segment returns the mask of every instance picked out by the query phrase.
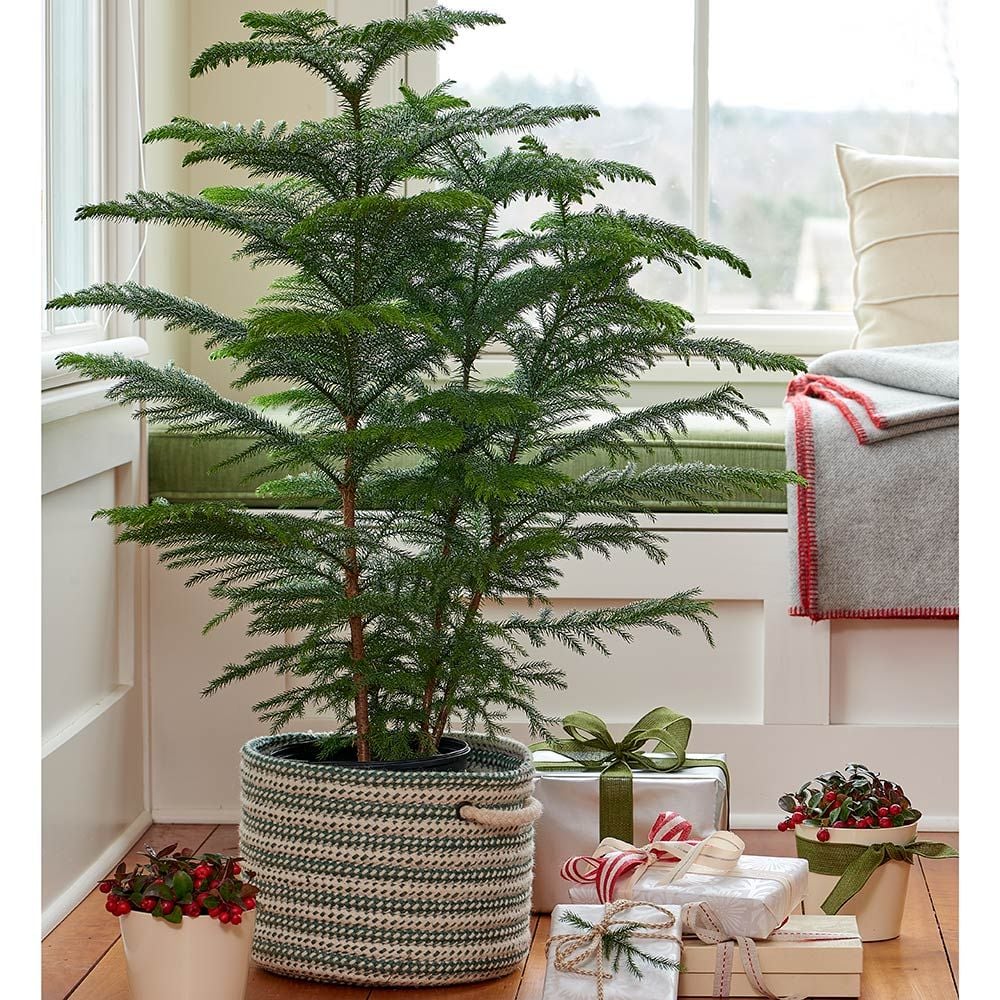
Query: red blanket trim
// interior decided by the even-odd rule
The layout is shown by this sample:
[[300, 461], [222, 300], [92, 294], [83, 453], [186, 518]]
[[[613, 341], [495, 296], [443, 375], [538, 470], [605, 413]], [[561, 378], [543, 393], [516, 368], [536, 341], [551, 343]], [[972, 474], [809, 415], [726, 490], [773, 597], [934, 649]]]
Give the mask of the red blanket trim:
[[911, 607], [883, 609], [843, 609], [820, 611], [818, 604], [818, 550], [816, 541], [815, 482], [815, 455], [813, 433], [808, 396], [831, 403], [845, 416], [862, 445], [868, 443], [865, 431], [840, 395], [853, 399], [863, 406], [875, 425], [881, 428], [885, 426], [884, 418], [876, 411], [873, 401], [865, 395], [824, 376], [801, 374], [790, 381], [785, 400], [792, 408], [795, 430], [796, 471], [808, 481], [809, 486], [797, 486], [798, 569], [800, 605], [789, 609], [789, 616], [806, 617], [813, 621], [836, 619], [955, 619], [959, 617], [958, 607]]
[[893, 609], [844, 609], [825, 611], [808, 611], [801, 606], [791, 607], [788, 612], [790, 616], [806, 617], [813, 621], [840, 619], [959, 619], [959, 609], [951, 607], [938, 608], [934, 607], [913, 607]]

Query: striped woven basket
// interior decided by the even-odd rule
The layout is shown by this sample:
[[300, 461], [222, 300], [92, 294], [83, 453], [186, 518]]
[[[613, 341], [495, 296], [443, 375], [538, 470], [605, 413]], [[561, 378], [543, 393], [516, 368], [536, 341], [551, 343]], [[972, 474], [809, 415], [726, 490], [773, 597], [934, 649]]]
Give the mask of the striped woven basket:
[[530, 752], [517, 742], [458, 733], [473, 746], [467, 772], [394, 771], [311, 764], [270, 755], [274, 748], [315, 738], [310, 733], [252, 739], [242, 748], [240, 849], [248, 867], [256, 871], [260, 892], [252, 956], [271, 972], [312, 980], [364, 985], [423, 986], [465, 983], [503, 976], [519, 966], [528, 953], [534, 825], [542, 806], [531, 796], [535, 775]]

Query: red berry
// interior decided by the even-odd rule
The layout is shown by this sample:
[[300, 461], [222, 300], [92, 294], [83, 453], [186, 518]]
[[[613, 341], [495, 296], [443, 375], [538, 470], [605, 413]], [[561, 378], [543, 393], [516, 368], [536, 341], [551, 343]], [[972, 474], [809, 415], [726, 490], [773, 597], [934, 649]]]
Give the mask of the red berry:
[[157, 899], [153, 897], [146, 897], [141, 900], [140, 906], [142, 910], [148, 913], [155, 909], [157, 903]]
[[834, 828], [847, 828], [847, 823], [842, 820], [838, 820], [832, 824]]
[[831, 791], [824, 794], [824, 801], [830, 803], [837, 801], [837, 794]]
[[184, 915], [193, 918], [199, 916], [200, 912], [200, 908], [197, 903], [192, 903], [185, 906], [183, 910]]
[[169, 900], [164, 900], [161, 904], [161, 911], [165, 916], [170, 914], [174, 910], [175, 906], [174, 902]]
[[221, 884], [221, 881], [217, 879], [213, 879], [209, 884], [209, 888], [212, 890], [218, 889]]
[[793, 813], [791, 819], [792, 823], [796, 825], [800, 824], [805, 820], [805, 816], [803, 812], [797, 810], [797, 811]]
[[210, 874], [211, 870], [206, 864], [199, 864], [194, 870], [194, 874], [196, 878], [203, 879], [207, 877]]
[[879, 826], [883, 828], [887, 828], [892, 826], [892, 819], [886, 816], [879, 819]]
[[218, 916], [219, 921], [224, 924], [229, 923], [231, 919], [231, 915], [228, 910], [224, 909]]
[[785, 832], [788, 828], [787, 824], [784, 820], [777, 823], [777, 831]]
[[113, 899], [109, 898], [105, 903], [105, 907], [108, 912], [115, 913], [117, 908], [117, 904]]
[[831, 835], [828, 829], [822, 827], [817, 833], [817, 840], [821, 842], [825, 842], [829, 840]]
[[879, 817], [885, 817], [889, 815], [889, 807], [883, 806], [878, 809], [878, 813]]
[[98, 888], [101, 893], [106, 894], [110, 893], [113, 884], [109, 881], [103, 881], [99, 884]]
[[132, 907], [128, 901], [123, 899], [117, 905], [116, 911], [118, 916], [123, 916], [131, 912]]
[[242, 921], [241, 913], [237, 912], [232, 914], [230, 921], [232, 925], [236, 926], [240, 925]]
[[205, 900], [208, 898], [209, 894], [208, 892], [200, 892], [195, 895], [194, 901], [200, 906], [203, 905]]
[[250, 910], [254, 909], [256, 905], [256, 901], [254, 897], [246, 897], [243, 901], [243, 905], [245, 910]]
[[240, 874], [242, 870], [240, 863], [234, 863], [232, 867], [232, 871], [234, 875]]
[[853, 828], [857, 827], [858, 821], [852, 817], [847, 820], [847, 824], [846, 824], [848, 828]]
[[889, 812], [891, 816], [895, 816], [899, 815], [902, 811], [902, 807], [898, 804], [894, 804], [889, 807]]

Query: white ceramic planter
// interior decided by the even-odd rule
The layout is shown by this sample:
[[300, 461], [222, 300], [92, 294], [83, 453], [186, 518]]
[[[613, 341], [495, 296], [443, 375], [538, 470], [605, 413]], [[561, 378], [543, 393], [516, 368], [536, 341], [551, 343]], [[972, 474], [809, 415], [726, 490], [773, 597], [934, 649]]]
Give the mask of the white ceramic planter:
[[[899, 937], [911, 866], [901, 861], [890, 861], [875, 870], [866, 884], [839, 912], [843, 915], [855, 915], [862, 941], [880, 941]], [[865, 846], [882, 843], [905, 845], [917, 839], [917, 823], [899, 827], [863, 829], [830, 828], [830, 842]], [[805, 914], [822, 914], [821, 905], [838, 882], [838, 877], [809, 872], [805, 907]], [[800, 823], [795, 829], [795, 836], [800, 839], [816, 841], [819, 827]]]
[[194, 919], [186, 917], [177, 925], [135, 910], [119, 919], [127, 963], [131, 1000], [244, 1000], [249, 966], [249, 958], [256, 911], [245, 911], [240, 926], [224, 925], [204, 914]]

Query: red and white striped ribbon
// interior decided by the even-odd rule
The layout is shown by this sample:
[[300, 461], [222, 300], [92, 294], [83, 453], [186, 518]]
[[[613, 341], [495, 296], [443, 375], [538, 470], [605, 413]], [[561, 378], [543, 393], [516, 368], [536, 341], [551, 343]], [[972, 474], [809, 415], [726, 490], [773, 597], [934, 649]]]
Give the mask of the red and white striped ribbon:
[[710, 873], [721, 873], [735, 866], [744, 849], [743, 841], [731, 833], [719, 832], [699, 841], [691, 839], [692, 825], [683, 817], [673, 812], [663, 812], [658, 815], [649, 832], [649, 842], [641, 848], [613, 838], [604, 838], [593, 856], [578, 856], [568, 859], [561, 868], [561, 876], [566, 880], [583, 884], [594, 883], [598, 899], [605, 903], [626, 896], [645, 871], [655, 865], [665, 868], [665, 882], [671, 882], [693, 868]]

